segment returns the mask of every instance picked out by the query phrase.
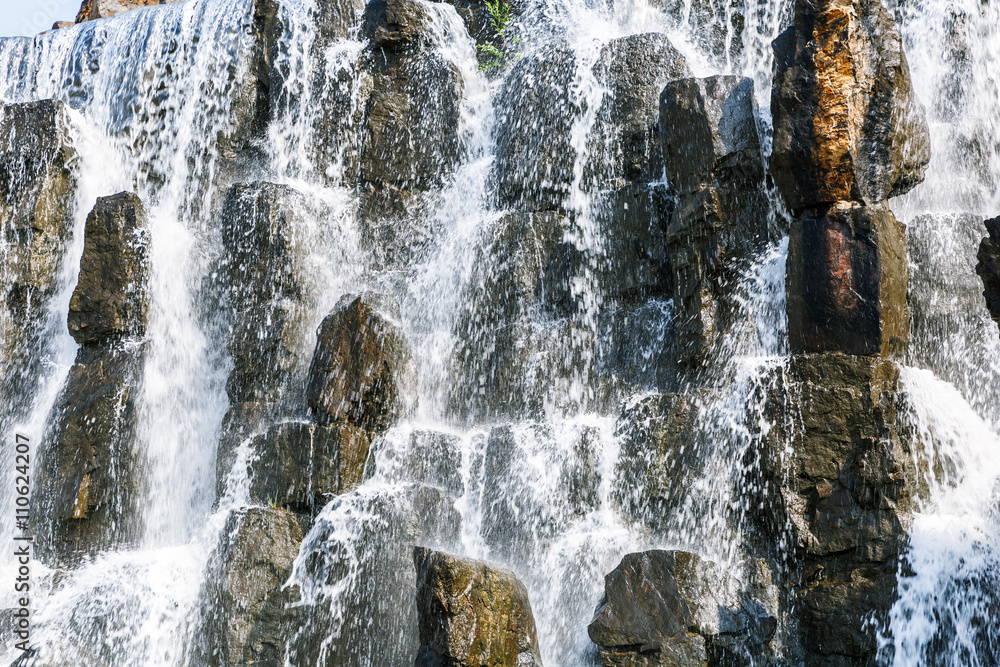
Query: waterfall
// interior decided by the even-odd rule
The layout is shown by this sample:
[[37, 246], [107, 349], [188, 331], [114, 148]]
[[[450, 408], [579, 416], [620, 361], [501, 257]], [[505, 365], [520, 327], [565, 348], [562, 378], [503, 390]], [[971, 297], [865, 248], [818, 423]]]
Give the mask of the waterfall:
[[[190, 0], [142, 8], [25, 38], [0, 38], [0, 104], [53, 99], [64, 103], [72, 160], [71, 230], [29, 346], [7, 344], [16, 321], [0, 307], [2, 476], [15, 475], [10, 447], [17, 432], [30, 438], [32, 460], [54, 427], [56, 411], [79, 349], [66, 324], [84, 250], [85, 223], [98, 197], [134, 191], [146, 205], [149, 240], [149, 306], [131, 449], [139, 462], [136, 512], [118, 519], [132, 538], [64, 565], [33, 561], [32, 641], [43, 665], [197, 666], [222, 663], [211, 637], [239, 633], [222, 623], [214, 578], [248, 508], [261, 508], [248, 470], [263, 460], [253, 444], [273, 426], [318, 426], [303, 397], [320, 326], [348, 295], [388, 295], [399, 307], [381, 313], [410, 343], [416, 375], [414, 402], [388, 430], [373, 432], [361, 484], [295, 515], [302, 542], [279, 589], [301, 619], [276, 649], [285, 665], [409, 665], [419, 649], [411, 547], [425, 546], [502, 565], [522, 580], [532, 603], [543, 663], [568, 667], [595, 665], [597, 648], [587, 633], [608, 574], [629, 553], [653, 549], [687, 550], [719, 564], [735, 594], [744, 593], [763, 559], [776, 579], [794, 573], [790, 525], [777, 543], [764, 544], [755, 523], [771, 493], [759, 444], [773, 433], [795, 428], [796, 415], [775, 416], [774, 397], [789, 383], [785, 279], [790, 214], [768, 175], [759, 185], [766, 235], [732, 274], [726, 318], [695, 373], [676, 360], [681, 307], [662, 275], [669, 216], [683, 204], [659, 156], [655, 173], [628, 173], [628, 150], [614, 133], [614, 51], [664, 37], [685, 76], [735, 75], [751, 80], [763, 160], [771, 149], [772, 42], [792, 22], [793, 0], [539, 0], [517, 10], [502, 67], [487, 67], [468, 1], [408, 0], [420, 25], [409, 52], [369, 25], [385, 2], [340, 0]], [[901, 367], [902, 419], [922, 447], [920, 499], [900, 562], [898, 595], [879, 634], [878, 661], [887, 665], [990, 665], [1000, 660], [996, 633], [1000, 468], [998, 446], [1000, 339], [984, 305], [974, 260], [985, 218], [1000, 214], [1000, 94], [1000, 6], [975, 0], [888, 2], [900, 27], [917, 97], [927, 108], [933, 154], [925, 182], [891, 204], [908, 229], [912, 338]], [[274, 397], [237, 397], [233, 379], [244, 362], [235, 348], [258, 334], [240, 327], [227, 207], [245, 204], [248, 218], [266, 214], [273, 191], [292, 201], [277, 230], [296, 289], [259, 297], [289, 360]], [[16, 533], [14, 486], [0, 484], [0, 538], [10, 545]], [[683, 490], [657, 480], [650, 470], [660, 454], [683, 461]], [[8, 552], [0, 561], [0, 609], [14, 608], [16, 563]], [[668, 413], [688, 430], [676, 452], [653, 452]], [[794, 631], [783, 603], [774, 645], [782, 662]], [[0, 281], [13, 284], [14, 243], [0, 237]], [[0, 645], [0, 661], [9, 664], [22, 654], [11, 644]], [[391, 115], [404, 106], [414, 123], [400, 130]], [[257, 408], [268, 417], [232, 425]], [[373, 130], [373, 110], [391, 118]], [[443, 136], [425, 137], [418, 118]], [[331, 12], [351, 17], [337, 26]]]

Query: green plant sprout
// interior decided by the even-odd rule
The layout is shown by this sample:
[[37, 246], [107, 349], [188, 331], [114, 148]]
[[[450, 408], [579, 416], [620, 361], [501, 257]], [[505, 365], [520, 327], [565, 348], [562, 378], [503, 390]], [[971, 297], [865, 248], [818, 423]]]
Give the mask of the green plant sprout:
[[[477, 44], [477, 49], [488, 57], [479, 67], [480, 71], [488, 71], [501, 68], [510, 60], [507, 31], [512, 19], [512, 7], [509, 0], [485, 0], [490, 24], [499, 39], [500, 47], [490, 43]], [[522, 39], [514, 38], [509, 43], [521, 43]], [[519, 54], [512, 59], [515, 63], [519, 58]]]
[[278, 509], [278, 495], [277, 484], [275, 490], [273, 494], [269, 494], [267, 497], [268, 504], [271, 509]]

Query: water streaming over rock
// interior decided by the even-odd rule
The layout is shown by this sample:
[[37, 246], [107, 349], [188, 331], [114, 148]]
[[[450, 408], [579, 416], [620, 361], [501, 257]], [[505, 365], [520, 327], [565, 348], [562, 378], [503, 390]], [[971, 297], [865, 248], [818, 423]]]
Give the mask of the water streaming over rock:
[[[628, 552], [681, 548], [713, 561], [727, 573], [725, 596], [750, 596], [779, 629], [745, 664], [796, 664], [795, 605], [777, 597], [781, 582], [796, 577], [793, 513], [766, 515], [790, 475], [796, 419], [785, 304], [788, 214], [769, 177], [746, 176], [755, 238], [724, 242], [728, 274], [697, 315], [714, 323], [694, 332], [679, 283], [693, 280], [700, 300], [710, 281], [678, 260], [709, 261], [677, 252], [684, 212], [695, 196], [673, 181], [659, 127], [660, 90], [675, 78], [748, 76], [760, 155], [749, 155], [748, 174], [771, 148], [772, 42], [793, 20], [790, 1], [544, 0], [516, 7], [503, 67], [490, 70], [478, 45], [490, 39], [480, 2], [325, 0], [187, 0], [0, 43], [0, 115], [25, 101], [58, 99], [68, 189], [63, 237], [54, 244], [57, 266], [35, 297], [31, 331], [1, 308], [4, 476], [15, 476], [7, 447], [17, 432], [51, 448], [72, 367], [88, 363], [65, 326], [84, 251], [85, 222], [98, 197], [134, 191], [146, 206], [150, 271], [139, 380], [118, 394], [117, 417], [135, 425], [125, 446], [135, 458], [135, 506], [83, 552], [34, 563], [33, 639], [40, 665], [261, 665], [411, 665], [420, 647], [412, 546], [421, 545], [502, 564], [523, 580], [532, 604], [544, 664], [592, 665], [598, 651], [587, 630], [609, 574]], [[879, 659], [888, 664], [993, 665], [1000, 655], [995, 635], [997, 538], [996, 393], [1000, 340], [983, 304], [973, 258], [985, 216], [997, 214], [999, 9], [990, 3], [919, 0], [895, 5], [917, 97], [927, 107], [934, 155], [924, 183], [892, 204], [908, 231], [913, 338], [900, 375], [902, 418], [922, 448], [912, 450], [923, 493], [900, 564], [899, 595], [880, 634]], [[316, 413], [314, 332], [359, 295], [382, 327], [403, 332], [417, 378], [388, 428]], [[285, 476], [289, 448], [305, 443], [310, 467], [335, 437], [341, 476], [351, 443], [364, 442], [354, 481]], [[4, 483], [0, 504], [5, 545], [16, 532], [14, 487]], [[17, 243], [4, 231], [0, 253], [11, 267]], [[0, 580], [13, 582], [16, 563], [4, 559]], [[275, 468], [274, 488], [258, 488], [265, 468]], [[16, 606], [14, 591], [3, 588], [3, 608]], [[728, 650], [715, 638], [713, 661]], [[3, 660], [21, 655], [8, 641]]]

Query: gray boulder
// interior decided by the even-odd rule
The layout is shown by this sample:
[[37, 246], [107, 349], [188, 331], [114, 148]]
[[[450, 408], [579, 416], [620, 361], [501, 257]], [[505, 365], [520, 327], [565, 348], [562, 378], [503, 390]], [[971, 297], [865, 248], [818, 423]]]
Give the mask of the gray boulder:
[[456, 667], [538, 667], [542, 665], [531, 607], [526, 589], [513, 573], [479, 561], [464, 559], [421, 547], [414, 547], [413, 557], [417, 575], [417, 604], [421, 645], [414, 664], [418, 667], [452, 665]]
[[776, 67], [771, 103], [774, 127], [771, 172], [790, 209], [796, 210], [850, 200], [872, 206], [907, 191], [923, 180], [924, 170], [930, 158], [930, 139], [922, 105], [915, 99], [900, 35], [889, 11], [877, 0], [854, 0], [850, 2], [798, 0], [793, 26], [774, 41]]

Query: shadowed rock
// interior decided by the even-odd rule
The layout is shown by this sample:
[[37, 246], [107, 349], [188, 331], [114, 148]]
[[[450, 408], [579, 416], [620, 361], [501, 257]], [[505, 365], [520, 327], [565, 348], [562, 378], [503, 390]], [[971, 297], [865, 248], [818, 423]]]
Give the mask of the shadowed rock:
[[319, 329], [316, 347], [309, 373], [306, 394], [307, 403], [315, 418], [322, 424], [347, 422], [364, 429], [379, 432], [387, 429], [406, 411], [415, 377], [409, 344], [401, 329], [377, 309], [380, 304], [377, 295], [352, 296], [348, 294], [332, 313], [325, 318]]
[[838, 352], [857, 355], [885, 355], [903, 350], [908, 340], [910, 320], [906, 299], [908, 270], [904, 227], [886, 206], [865, 207], [845, 203], [805, 214], [795, 223], [790, 237], [786, 280], [789, 344], [792, 351], [798, 353]]
[[542, 667], [533, 617], [526, 588], [511, 572], [472, 559], [463, 559], [422, 547], [415, 547], [413, 555], [417, 576], [417, 604], [421, 645], [414, 664], [418, 667], [444, 666], [461, 667]]
[[84, 247], [78, 281], [69, 306], [68, 328], [75, 340], [82, 344], [95, 344], [117, 336], [144, 336], [149, 297], [147, 284], [148, 266], [148, 234], [143, 203], [134, 193], [123, 192], [112, 196], [100, 198], [86, 220]]
[[797, 210], [842, 201], [853, 201], [871, 205], [908, 191], [921, 181], [930, 156], [929, 133], [922, 106], [915, 100], [900, 35], [891, 15], [878, 0], [799, 0], [796, 5], [794, 25], [774, 41], [776, 69], [771, 102], [774, 126], [771, 172], [790, 209]]
[[751, 564], [750, 575], [764, 579], [742, 587], [713, 563], [688, 552], [656, 550], [626, 555], [615, 569], [605, 577], [605, 593], [588, 628], [589, 637], [599, 648], [600, 665], [608, 667], [631, 665], [646, 667], [756, 664], [766, 658], [767, 646], [777, 627], [775, 600], [766, 600], [767, 606], [749, 594], [770, 586], [770, 575], [756, 563]]
[[982, 280], [983, 286], [983, 293], [989, 313], [994, 320], [1000, 323], [1000, 217], [984, 221], [989, 235], [982, 239], [978, 250], [976, 271]]

